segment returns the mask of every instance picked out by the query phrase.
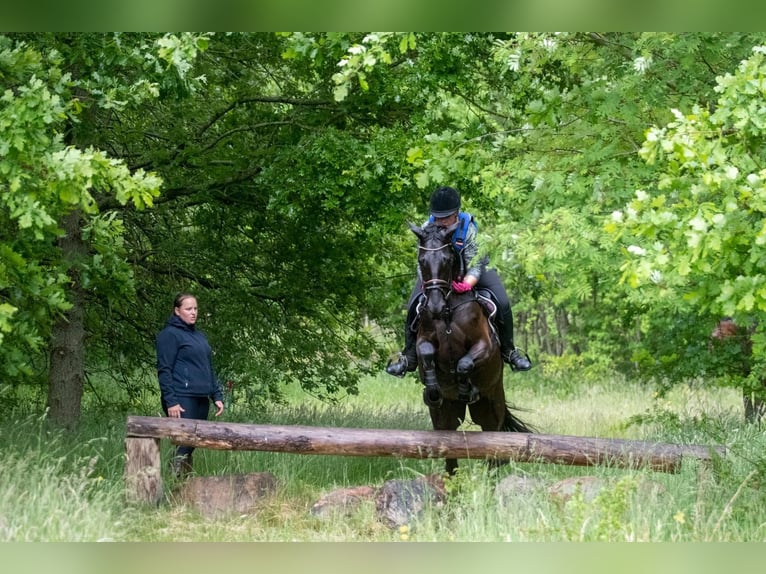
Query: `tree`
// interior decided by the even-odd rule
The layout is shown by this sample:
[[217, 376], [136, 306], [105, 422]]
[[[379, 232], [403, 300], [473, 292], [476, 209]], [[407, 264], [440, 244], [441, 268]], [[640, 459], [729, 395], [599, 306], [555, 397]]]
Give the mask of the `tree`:
[[[673, 121], [672, 109], [706, 108], [716, 102], [714, 77], [734, 68], [763, 34], [550, 33], [348, 33], [258, 34], [35, 34], [4, 37], [9, 56], [0, 62], [14, 99], [39, 80], [63, 112], [35, 103], [35, 118], [50, 143], [6, 120], [2, 140], [98, 156], [131, 180], [146, 179], [141, 191], [123, 192], [113, 172], [94, 183], [84, 179], [90, 197], [52, 210], [32, 186], [4, 204], [3, 221], [34, 232], [38, 211], [49, 217], [39, 238], [16, 246], [14, 234], [3, 235], [4, 266], [0, 271], [0, 330], [14, 377], [51, 371], [49, 403], [62, 403], [56, 418], [71, 425], [79, 413], [83, 380], [88, 373], [103, 372], [130, 395], [153, 383], [153, 337], [166, 317], [175, 291], [194, 290], [205, 313], [200, 322], [216, 350], [216, 366], [249, 403], [278, 399], [280, 384], [294, 381], [310, 392], [331, 396], [355, 391], [359, 377], [380, 367], [392, 336], [401, 330], [400, 309], [415, 275], [414, 241], [405, 224], [424, 217], [431, 188], [447, 183], [461, 189], [467, 210], [479, 212], [490, 255], [516, 297], [517, 342], [552, 357], [566, 353], [587, 369], [635, 368], [637, 357], [655, 357], [646, 334], [672, 327], [689, 338], [697, 316], [677, 299], [656, 297], [618, 282], [624, 258], [605, 224], [640, 189], [649, 189], [665, 169], [659, 162], [647, 163], [639, 154], [647, 127]], [[38, 182], [49, 181], [52, 171], [35, 168]], [[76, 358], [72, 365], [56, 363], [57, 358]], [[27, 301], [17, 282], [35, 295]], [[12, 158], [21, 173], [28, 165]], [[61, 354], [59, 341], [72, 343]], [[60, 194], [66, 185], [50, 184]]]
[[626, 258], [623, 277], [628, 284], [640, 290], [645, 298], [657, 301], [681, 300], [702, 317], [732, 316], [739, 325], [756, 328], [753, 349], [754, 363], [746, 387], [763, 398], [762, 374], [764, 370], [764, 313], [766, 309], [766, 258], [762, 247], [766, 242], [766, 147], [766, 113], [762, 102], [766, 93], [766, 47], [756, 46], [749, 57], [741, 62], [735, 71], [720, 75], [715, 84], [716, 100], [708, 106], [695, 105], [686, 111], [674, 109], [674, 119], [664, 126], [649, 129], [640, 154], [648, 164], [658, 166], [658, 177], [652, 186], [637, 190], [633, 200], [615, 214], [609, 228], [624, 241]]
[[[105, 195], [116, 204], [141, 209], [151, 205], [159, 190], [160, 179], [142, 169], [130, 171], [125, 163], [90, 145], [85, 135], [90, 120], [102, 112], [136, 104], [157, 96], [158, 88], [146, 68], [159, 67], [162, 56], [180, 66], [185, 58], [178, 54], [189, 47], [170, 36], [159, 37], [156, 44], [130, 43], [118, 35], [0, 36], [0, 70], [6, 86], [0, 111], [2, 194], [2, 251], [0, 255], [0, 327], [4, 335], [1, 350], [5, 374], [13, 380], [34, 375], [37, 369], [44, 371], [39, 351], [48, 350], [49, 362], [48, 404], [51, 421], [71, 429], [78, 421], [84, 378], [84, 309], [87, 293], [101, 290], [108, 297], [123, 296], [131, 290], [130, 272], [122, 244], [122, 220], [113, 213], [105, 213], [98, 204]], [[117, 73], [131, 68], [134, 75], [129, 81]]]

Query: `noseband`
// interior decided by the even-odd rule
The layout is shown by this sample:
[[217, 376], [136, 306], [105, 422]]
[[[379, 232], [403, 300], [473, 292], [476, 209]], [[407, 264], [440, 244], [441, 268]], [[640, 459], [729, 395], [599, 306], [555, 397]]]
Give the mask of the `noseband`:
[[[443, 279], [435, 278], [423, 282], [423, 289], [426, 293], [432, 290], [439, 290], [446, 300], [451, 292], [451, 282]], [[451, 243], [446, 243], [438, 247], [434, 248], [425, 247], [421, 245], [418, 249], [425, 251], [438, 251], [447, 247], [451, 247]]]
[[[440, 291], [446, 302], [452, 292], [452, 282], [445, 279], [440, 279], [430, 279], [427, 281], [423, 281], [423, 290], [427, 300], [429, 291]], [[425, 247], [419, 244], [418, 249], [424, 251], [439, 251], [447, 247], [452, 247], [452, 243], [446, 243], [437, 247]], [[449, 305], [447, 305], [445, 309], [446, 313], [449, 314]]]

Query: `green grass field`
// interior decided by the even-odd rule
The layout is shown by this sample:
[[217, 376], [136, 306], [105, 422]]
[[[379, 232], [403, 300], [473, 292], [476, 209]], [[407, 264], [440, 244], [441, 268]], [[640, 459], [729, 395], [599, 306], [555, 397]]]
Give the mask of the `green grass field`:
[[[509, 402], [522, 409], [518, 414], [542, 433], [727, 446], [728, 457], [703, 474], [696, 461], [685, 462], [679, 473], [513, 462], [490, 474], [482, 461], [462, 461], [458, 475], [448, 483], [450, 495], [445, 505], [429, 509], [403, 531], [390, 529], [376, 519], [372, 507], [363, 505], [350, 516], [322, 519], [310, 515], [309, 508], [321, 495], [340, 487], [368, 485], [378, 487], [391, 478], [408, 479], [443, 471], [443, 460], [348, 457], [249, 452], [197, 451], [194, 471], [201, 475], [270, 471], [278, 478], [278, 492], [253, 513], [210, 520], [176, 503], [169, 494], [157, 509], [125, 503], [123, 472], [125, 421], [126, 414], [157, 415], [157, 405], [146, 405], [142, 412], [99, 415], [88, 412], [76, 437], [48, 430], [42, 416], [5, 420], [0, 426], [0, 541], [363, 541], [367, 542], [460, 541], [764, 541], [766, 512], [762, 483], [766, 469], [763, 434], [756, 426], [743, 423], [740, 397], [734, 390], [685, 386], [664, 397], [657, 397], [653, 390], [620, 380], [586, 385], [569, 379], [553, 383], [534, 371], [505, 375]], [[421, 398], [421, 386], [413, 376], [401, 380], [382, 375], [363, 382], [357, 396], [348, 396], [331, 406], [292, 388], [286, 391], [287, 403], [252, 417], [236, 402], [223, 419], [240, 422], [392, 429], [430, 429], [430, 422]], [[510, 473], [550, 483], [566, 478], [586, 475], [600, 477], [606, 485], [594, 500], [578, 494], [563, 504], [542, 492], [498, 502], [494, 486]], [[172, 445], [162, 443], [163, 461], [170, 455]], [[476, 428], [467, 420], [465, 429]]]

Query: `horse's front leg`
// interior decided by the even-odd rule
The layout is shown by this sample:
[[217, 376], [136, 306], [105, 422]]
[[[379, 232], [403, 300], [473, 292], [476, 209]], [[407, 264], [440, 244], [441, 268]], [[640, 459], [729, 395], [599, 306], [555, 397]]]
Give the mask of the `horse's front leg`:
[[436, 355], [436, 349], [431, 341], [425, 339], [417, 341], [417, 350], [421, 379], [425, 387], [423, 396], [425, 404], [430, 407], [439, 407], [442, 403], [442, 394], [436, 376], [436, 365], [435, 361]]
[[468, 404], [472, 404], [478, 401], [480, 397], [480, 393], [478, 389], [470, 380], [470, 375], [476, 368], [484, 363], [489, 358], [491, 346], [485, 341], [481, 340], [472, 346], [468, 353], [459, 360], [456, 367], [458, 378], [458, 399]]

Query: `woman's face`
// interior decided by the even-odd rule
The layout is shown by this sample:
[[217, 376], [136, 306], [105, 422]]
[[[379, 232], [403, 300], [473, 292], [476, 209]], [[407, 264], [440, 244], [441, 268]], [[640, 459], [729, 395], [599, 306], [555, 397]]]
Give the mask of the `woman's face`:
[[434, 218], [434, 222], [435, 222], [437, 226], [444, 227], [448, 227], [458, 221], [458, 213], [456, 212], [446, 217], [440, 218]]
[[192, 297], [186, 297], [181, 303], [180, 307], [175, 307], [174, 310], [175, 314], [183, 321], [187, 324], [192, 325], [196, 323], [196, 320], [198, 311], [196, 298]]

